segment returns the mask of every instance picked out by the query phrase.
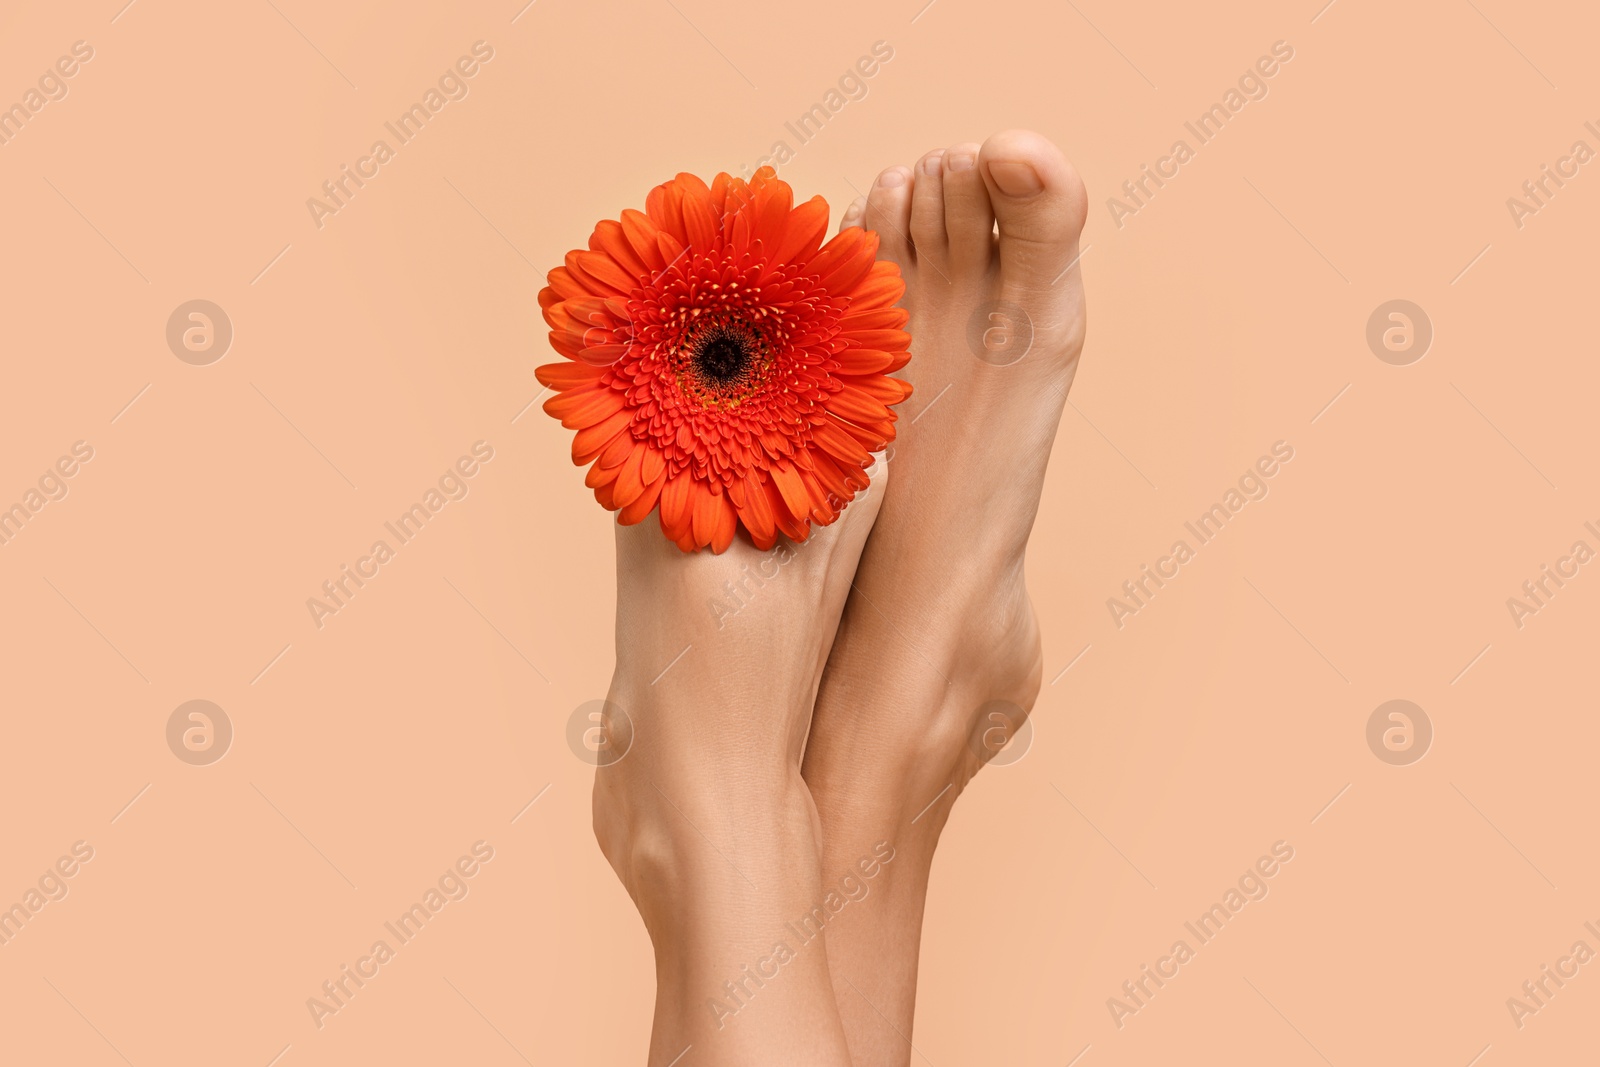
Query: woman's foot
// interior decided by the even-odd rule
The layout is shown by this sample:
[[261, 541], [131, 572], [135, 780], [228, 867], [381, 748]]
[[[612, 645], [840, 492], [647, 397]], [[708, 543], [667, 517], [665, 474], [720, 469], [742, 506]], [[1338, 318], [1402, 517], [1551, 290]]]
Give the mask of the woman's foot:
[[934, 847], [956, 796], [992, 753], [982, 742], [996, 726], [1015, 728], [1038, 694], [1042, 665], [1039, 633], [1024, 581], [1024, 558], [1058, 421], [1077, 363], [1086, 324], [1077, 246], [1088, 203], [1080, 179], [1058, 149], [1036, 133], [1012, 131], [924, 156], [915, 167], [887, 170], [844, 222], [878, 231], [884, 255], [898, 262], [906, 278], [914, 358], [902, 374], [916, 386], [892, 453], [895, 473], [858, 569], [820, 689], [803, 771], [822, 820], [824, 879], [881, 840], [889, 840], [897, 855], [865, 908], [842, 914], [827, 933], [840, 1011], [857, 1066], [908, 1063], [922, 909]]
[[649, 1064], [665, 1067], [694, 1046], [682, 1064], [849, 1065], [821, 937], [803, 941], [794, 928], [823, 897], [817, 816], [799, 771], [816, 690], [859, 556], [888, 484], [886, 465], [879, 461], [866, 492], [852, 501], [839, 520], [798, 545], [784, 541], [766, 553], [739, 539], [723, 554], [681, 552], [652, 522], [618, 528], [617, 664], [610, 694], [609, 731], [621, 759], [597, 769], [594, 793], [595, 830], [603, 852], [634, 899], [656, 949], [658, 992]]

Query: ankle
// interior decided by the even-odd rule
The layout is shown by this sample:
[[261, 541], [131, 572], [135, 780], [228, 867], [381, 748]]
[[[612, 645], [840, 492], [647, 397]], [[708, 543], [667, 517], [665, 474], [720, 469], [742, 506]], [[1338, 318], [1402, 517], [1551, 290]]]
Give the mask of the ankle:
[[685, 773], [654, 777], [642, 760], [630, 769], [625, 761], [597, 771], [593, 794], [593, 826], [598, 845], [624, 885], [643, 907], [639, 889], [647, 887], [651, 896], [668, 902], [752, 877], [751, 869], [767, 867], [789, 857], [816, 851], [819, 835], [815, 806], [796, 768], [777, 778], [757, 781], [748, 776], [728, 777], [709, 764], [700, 775]]

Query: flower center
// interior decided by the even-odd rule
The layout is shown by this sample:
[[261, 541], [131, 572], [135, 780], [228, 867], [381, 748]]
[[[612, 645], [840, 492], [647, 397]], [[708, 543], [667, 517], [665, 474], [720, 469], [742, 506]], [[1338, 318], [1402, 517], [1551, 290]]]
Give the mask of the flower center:
[[703, 408], [730, 409], [737, 408], [755, 396], [763, 387], [773, 362], [771, 348], [762, 333], [740, 318], [732, 316], [707, 317], [688, 333], [674, 360], [678, 385], [684, 396]]
[[694, 358], [694, 366], [699, 375], [710, 384], [725, 385], [738, 378], [750, 363], [750, 354], [740, 339], [726, 332], [719, 332], [704, 340]]

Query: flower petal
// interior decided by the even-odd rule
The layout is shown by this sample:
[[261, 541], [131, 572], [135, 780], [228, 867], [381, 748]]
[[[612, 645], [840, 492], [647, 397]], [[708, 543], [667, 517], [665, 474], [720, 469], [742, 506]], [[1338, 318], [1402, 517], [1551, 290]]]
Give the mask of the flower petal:
[[617, 413], [601, 423], [579, 430], [574, 439], [572, 451], [576, 463], [585, 464], [594, 459], [614, 438], [623, 433], [632, 421], [632, 411], [625, 410]]
[[536, 378], [545, 386], [559, 391], [577, 388], [599, 380], [604, 372], [600, 369], [581, 363], [567, 361], [541, 366], [535, 369]]
[[662, 529], [668, 538], [678, 542], [691, 528], [691, 512], [690, 508], [692, 476], [686, 471], [668, 477], [662, 489], [659, 504], [659, 513]]
[[746, 503], [740, 510], [740, 516], [758, 547], [770, 547], [775, 531], [775, 525], [771, 502], [758, 474], [752, 471], [747, 475], [744, 494]]
[[810, 503], [805, 484], [797, 470], [788, 463], [774, 464], [770, 471], [773, 480], [790, 515], [798, 519], [804, 519], [810, 513]]
[[724, 493], [715, 498], [719, 505], [716, 516], [716, 521], [710, 544], [714, 554], [722, 554], [731, 544], [738, 529], [738, 519], [736, 511], [728, 494]]
[[560, 420], [563, 426], [569, 429], [580, 429], [603, 421], [623, 409], [623, 398], [619, 393], [602, 384], [573, 390], [556, 395], [545, 402], [542, 407], [547, 413]]
[[773, 259], [777, 262], [803, 262], [810, 259], [820, 246], [826, 232], [829, 215], [828, 205], [822, 197], [818, 196], [797, 207], [790, 213], [783, 239], [771, 253]]
[[694, 538], [698, 545], [710, 545], [720, 520], [719, 514], [722, 503], [720, 494], [713, 494], [704, 482], [696, 481], [692, 488], [692, 523]]
[[[613, 498], [618, 507], [624, 507], [633, 502], [644, 490], [644, 485], [640, 478], [642, 459], [649, 446], [640, 443], [636, 443], [621, 464], [619, 474], [613, 485]], [[604, 453], [601, 458], [601, 465], [606, 465]]]
[[666, 481], [664, 474], [654, 482], [646, 485], [640, 495], [621, 509], [618, 521], [623, 525], [634, 525], [645, 520], [655, 508], [659, 497]]

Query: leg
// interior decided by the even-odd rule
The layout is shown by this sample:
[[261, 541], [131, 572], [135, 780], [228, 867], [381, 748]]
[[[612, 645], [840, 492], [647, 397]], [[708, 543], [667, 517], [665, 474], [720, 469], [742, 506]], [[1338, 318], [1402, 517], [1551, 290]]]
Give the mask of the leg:
[[890, 840], [898, 856], [874, 887], [871, 907], [844, 913], [828, 929], [829, 960], [854, 1062], [862, 1067], [909, 1063], [922, 913], [934, 850], [953, 801], [982, 764], [980, 708], [996, 700], [1026, 711], [1038, 693], [1042, 665], [1039, 634], [1024, 582], [1024, 557], [1058, 420], [1077, 364], [1084, 328], [1082, 289], [1076, 260], [1087, 200], [1077, 175], [1055, 147], [1037, 135], [1014, 131], [923, 157], [909, 181], [875, 185], [861, 214], [845, 219], [877, 230], [906, 275], [914, 358], [904, 373], [917, 388], [892, 456], [896, 473], [863, 556], [823, 680], [803, 771], [822, 819], [824, 870], [836, 869], [878, 840]]
[[852, 503], [838, 522], [798, 546], [784, 542], [766, 554], [739, 540], [723, 555], [684, 554], [651, 524], [618, 528], [617, 665], [609, 700], [626, 712], [633, 739], [621, 760], [597, 770], [594, 797], [595, 828], [601, 847], [637, 905], [656, 952], [657, 998], [649, 1061], [653, 1067], [755, 1063], [849, 1067], [849, 1059], [829, 977], [824, 939], [806, 920], [823, 895], [817, 816], [799, 770], [818, 681], [861, 550], [883, 494], [882, 463], [867, 493]]

